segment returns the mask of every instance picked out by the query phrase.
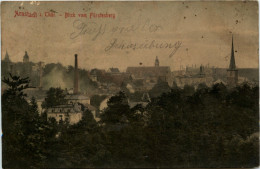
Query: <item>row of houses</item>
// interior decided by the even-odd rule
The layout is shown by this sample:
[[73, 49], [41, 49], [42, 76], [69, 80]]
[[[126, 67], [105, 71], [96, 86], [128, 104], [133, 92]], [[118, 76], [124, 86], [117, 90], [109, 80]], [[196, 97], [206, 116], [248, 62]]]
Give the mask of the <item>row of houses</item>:
[[[107, 72], [103, 70], [95, 69], [91, 70], [90, 76], [93, 81], [98, 82], [102, 90], [102, 84], [104, 90], [105, 86], [104, 83], [108, 84], [113, 83], [117, 87], [115, 90], [116, 92], [123, 83], [130, 92], [134, 92], [139, 90], [147, 92], [152, 89], [155, 84], [159, 81], [166, 82], [172, 87], [173, 81], [177, 86], [182, 87], [186, 85], [190, 85], [197, 86], [202, 83], [207, 84], [205, 85], [210, 86], [215, 83], [225, 83], [229, 86], [233, 87], [237, 85], [239, 81], [238, 74], [238, 70], [236, 66], [235, 61], [233, 41], [233, 36], [232, 41], [231, 54], [229, 68], [227, 69], [226, 80], [225, 82], [222, 80], [217, 78], [217, 73], [214, 67], [205, 66], [201, 65], [198, 69], [195, 65], [195, 67], [186, 67], [186, 72], [178, 72], [178, 74], [172, 73], [169, 66], [160, 66], [158, 56], [155, 60], [154, 66], [147, 67], [143, 66], [132, 67], [128, 67], [125, 72], [121, 72], [116, 68], [110, 68]], [[79, 108], [78, 102], [80, 101], [79, 96], [70, 103], [73, 105], [62, 105], [51, 108], [48, 112], [48, 117], [53, 117], [57, 120], [64, 120], [64, 118], [68, 120], [72, 123], [75, 123], [81, 119], [80, 110], [85, 110]], [[77, 71], [77, 58], [75, 58], [75, 78]], [[101, 109], [105, 108], [106, 102], [106, 98], [101, 105]], [[133, 106], [138, 103], [131, 102], [132, 107]], [[85, 102], [81, 105], [85, 105], [90, 103]], [[70, 100], [73, 100], [74, 96], [71, 96]], [[150, 101], [147, 101], [143, 103], [145, 105]], [[94, 117], [98, 120], [96, 116], [94, 113]], [[78, 82], [74, 82], [74, 84], [78, 84]], [[78, 80], [77, 77], [73, 80]], [[111, 91], [109, 88], [106, 90]], [[76, 88], [78, 86], [73, 86]]]
[[[229, 68], [219, 76], [219, 69], [212, 67], [200, 65], [199, 67], [195, 66], [188, 67], [188, 65], [185, 70], [175, 71], [172, 72], [169, 66], [161, 66], [158, 57], [155, 58], [154, 66], [143, 66], [141, 65], [133, 67], [128, 67], [125, 72], [120, 72], [118, 68], [111, 68], [106, 71], [101, 69], [92, 69], [89, 74], [91, 80], [98, 84], [98, 92], [95, 94], [104, 94], [110, 96], [102, 102], [99, 109], [101, 110], [106, 107], [106, 102], [110, 97], [119, 92], [122, 88], [126, 88], [131, 93], [140, 92], [147, 93], [159, 82], [167, 82], [170, 87], [175, 83], [178, 87], [183, 87], [186, 85], [198, 86], [199, 84], [203, 83], [209, 86], [216, 83], [223, 83], [232, 87], [246, 79], [238, 76], [238, 70], [235, 63], [233, 40], [232, 38], [231, 54]], [[65, 99], [67, 100], [67, 104], [54, 106], [44, 110], [41, 109], [41, 105], [46, 96], [46, 91], [40, 88], [42, 87], [27, 89], [26, 92], [29, 97], [32, 96], [36, 97], [37, 102], [40, 112], [47, 111], [47, 117], [55, 118], [58, 121], [67, 121], [71, 124], [77, 123], [82, 117], [83, 113], [86, 109], [90, 110], [96, 120], [99, 121], [99, 114], [98, 109], [90, 105], [90, 96], [81, 93], [79, 90], [78, 59], [76, 53], [75, 58], [74, 81], [74, 87], [71, 92], [67, 91]], [[23, 64], [29, 64], [29, 57], [26, 51], [23, 61]], [[8, 63], [9, 65], [10, 60], [7, 53], [3, 63]], [[138, 102], [128, 101], [131, 106], [138, 104]], [[147, 104], [149, 99], [141, 103], [143, 104]], [[39, 64], [40, 68], [43, 65]], [[226, 73], [223, 77], [222, 75]]]

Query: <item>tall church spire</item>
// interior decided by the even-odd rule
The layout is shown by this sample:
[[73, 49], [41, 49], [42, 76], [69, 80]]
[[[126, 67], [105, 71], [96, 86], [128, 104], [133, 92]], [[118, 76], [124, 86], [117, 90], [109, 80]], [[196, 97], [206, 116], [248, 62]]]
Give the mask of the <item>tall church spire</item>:
[[6, 53], [4, 59], [2, 61], [2, 65], [1, 63], [2, 69], [3, 70], [4, 70], [13, 74], [12, 71], [12, 63], [9, 57], [9, 55], [6, 49]]
[[231, 55], [229, 69], [227, 69], [227, 82], [228, 86], [233, 87], [237, 85], [238, 83], [238, 70], [236, 68], [235, 60], [234, 51], [233, 38], [233, 34], [232, 36], [232, 40]]
[[4, 61], [9, 62], [10, 62], [10, 59], [7, 51], [6, 49], [6, 53], [5, 56]]
[[233, 34], [232, 36], [232, 42], [231, 55], [230, 61], [229, 70], [236, 70], [235, 59], [234, 52], [233, 39]]

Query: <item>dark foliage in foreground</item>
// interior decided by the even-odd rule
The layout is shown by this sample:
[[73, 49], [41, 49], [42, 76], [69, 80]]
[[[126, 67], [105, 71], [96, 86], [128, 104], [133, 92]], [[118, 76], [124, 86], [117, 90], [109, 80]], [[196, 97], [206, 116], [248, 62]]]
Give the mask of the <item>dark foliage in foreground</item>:
[[54, 119], [46, 120], [46, 114], [39, 115], [36, 108], [37, 107], [34, 97], [28, 104], [22, 91], [28, 85], [28, 80], [10, 76], [12, 78], [2, 81], [11, 87], [2, 94], [3, 142], [3, 168], [73, 168], [114, 167], [168, 167], [172, 168], [179, 167], [254, 167], [259, 165], [258, 149], [258, 87], [251, 87], [245, 84], [229, 90], [222, 84], [217, 84], [209, 88], [202, 85], [190, 95], [187, 89], [180, 89], [176, 87], [169, 92], [153, 99], [144, 109], [140, 104], [130, 109], [127, 96], [122, 92], [108, 100], [108, 107], [101, 116], [101, 120], [98, 124], [89, 111], [85, 111], [83, 118], [79, 123], [71, 126], [66, 123], [57, 124]]

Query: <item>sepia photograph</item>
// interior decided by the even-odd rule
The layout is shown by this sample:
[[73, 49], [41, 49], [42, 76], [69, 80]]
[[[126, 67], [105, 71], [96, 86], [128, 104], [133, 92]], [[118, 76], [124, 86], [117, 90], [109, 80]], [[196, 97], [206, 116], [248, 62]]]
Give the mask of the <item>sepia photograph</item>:
[[193, 1], [76, 1], [2, 1], [1, 6], [1, 107], [2, 141], [2, 168], [6, 169], [69, 168], [254, 168], [259, 166], [259, 18], [258, 1], [243, 0], [235, 1], [210, 1], [197, 0]]

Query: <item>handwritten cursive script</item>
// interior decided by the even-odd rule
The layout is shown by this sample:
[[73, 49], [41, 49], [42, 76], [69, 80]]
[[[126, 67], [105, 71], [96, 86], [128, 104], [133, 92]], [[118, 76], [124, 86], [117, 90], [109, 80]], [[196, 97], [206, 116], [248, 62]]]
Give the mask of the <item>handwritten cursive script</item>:
[[74, 32], [71, 33], [70, 36], [71, 39], [74, 39], [80, 36], [84, 35], [88, 35], [90, 36], [92, 41], [94, 41], [99, 37], [104, 35], [105, 34], [119, 34], [130, 33], [145, 32], [149, 32], [151, 33], [156, 32], [164, 28], [160, 25], [154, 24], [151, 23], [150, 19], [147, 19], [145, 22], [141, 23], [123, 26], [115, 26], [110, 24], [106, 24], [93, 22], [84, 22], [81, 20], [75, 20], [73, 23]]
[[177, 51], [181, 46], [182, 42], [180, 41], [178, 41], [174, 43], [163, 42], [159, 42], [155, 40], [146, 40], [142, 43], [135, 43], [127, 42], [123, 40], [120, 40], [120, 41], [116, 38], [115, 37], [105, 49], [106, 53], [107, 52], [113, 49], [117, 49], [124, 50], [131, 49], [135, 51], [135, 50], [144, 49], [150, 49], [148, 50], [155, 49], [169, 49], [170, 51], [169, 57], [172, 57]]

